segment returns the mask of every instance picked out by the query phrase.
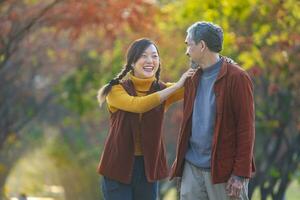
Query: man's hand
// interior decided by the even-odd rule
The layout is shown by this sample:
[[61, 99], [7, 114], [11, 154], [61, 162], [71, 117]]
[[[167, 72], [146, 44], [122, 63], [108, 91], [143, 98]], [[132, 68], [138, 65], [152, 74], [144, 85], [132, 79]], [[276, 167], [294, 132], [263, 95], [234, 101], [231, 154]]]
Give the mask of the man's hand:
[[237, 176], [232, 175], [228, 181], [226, 187], [226, 191], [228, 196], [234, 198], [239, 198], [242, 190], [244, 186], [244, 182], [243, 178], [235, 177]]

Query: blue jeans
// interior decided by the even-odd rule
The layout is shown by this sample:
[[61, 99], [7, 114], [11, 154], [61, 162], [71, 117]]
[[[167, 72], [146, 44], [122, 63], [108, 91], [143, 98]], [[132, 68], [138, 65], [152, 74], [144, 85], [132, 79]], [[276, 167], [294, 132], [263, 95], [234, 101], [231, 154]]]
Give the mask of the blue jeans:
[[157, 196], [158, 188], [158, 182], [154, 182], [152, 183], [148, 182], [145, 173], [144, 160], [144, 156], [135, 156], [132, 179], [130, 184], [126, 184], [110, 179], [107, 177], [103, 176], [102, 183], [102, 189], [103, 195], [105, 200], [156, 200]]

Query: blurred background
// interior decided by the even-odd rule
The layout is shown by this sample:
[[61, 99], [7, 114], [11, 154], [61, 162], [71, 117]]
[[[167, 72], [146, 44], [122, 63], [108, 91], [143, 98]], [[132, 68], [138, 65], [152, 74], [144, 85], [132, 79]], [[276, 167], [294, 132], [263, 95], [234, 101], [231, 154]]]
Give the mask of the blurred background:
[[[184, 41], [187, 27], [196, 21], [203, 20], [211, 21], [223, 27], [225, 33], [223, 54], [233, 59], [249, 72], [255, 84], [256, 118], [256, 137], [255, 150], [257, 173], [250, 183], [249, 194], [252, 199], [300, 200], [300, 44], [300, 2], [296, 0], [184, 0], [180, 1], [170, 0], [0, 0], [0, 199], [15, 199], [22, 195], [27, 195], [29, 200], [91, 200], [102, 199], [100, 188], [100, 176], [95, 172], [108, 130], [108, 112], [106, 107], [99, 108], [96, 98], [97, 90], [119, 72], [125, 61], [126, 49], [133, 40], [142, 37], [148, 37], [154, 40], [158, 45], [162, 62], [161, 79], [165, 81], [177, 81], [180, 76], [188, 67]], [[170, 108], [166, 114], [164, 130], [170, 166], [174, 159], [176, 142], [180, 124], [182, 103], [178, 103]], [[160, 184], [160, 195], [162, 200], [177, 200], [175, 182], [163, 181]]]

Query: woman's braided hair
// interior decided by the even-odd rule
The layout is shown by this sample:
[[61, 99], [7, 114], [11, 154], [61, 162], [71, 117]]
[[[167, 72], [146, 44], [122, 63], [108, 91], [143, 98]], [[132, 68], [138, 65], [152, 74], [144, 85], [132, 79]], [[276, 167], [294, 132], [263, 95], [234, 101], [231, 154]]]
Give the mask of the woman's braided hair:
[[[97, 96], [100, 106], [102, 105], [105, 100], [106, 97], [111, 90], [113, 86], [119, 84], [126, 75], [132, 70], [133, 70], [133, 64], [140, 58], [142, 54], [145, 50], [147, 48], [151, 45], [154, 45], [156, 48], [158, 53], [158, 49], [154, 42], [149, 39], [145, 38], [143, 38], [135, 41], [130, 45], [127, 51], [127, 62], [123, 67], [122, 71], [114, 78], [101, 88], [98, 92], [98, 96]], [[159, 67], [155, 75], [156, 79], [155, 83], [155, 87], [158, 91], [160, 88], [159, 84], [160, 72], [160, 64], [159, 62]]]

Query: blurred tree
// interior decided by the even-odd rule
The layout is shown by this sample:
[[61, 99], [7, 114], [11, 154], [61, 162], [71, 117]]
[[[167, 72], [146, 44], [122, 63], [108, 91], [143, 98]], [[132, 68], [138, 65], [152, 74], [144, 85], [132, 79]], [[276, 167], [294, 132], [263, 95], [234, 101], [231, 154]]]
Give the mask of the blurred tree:
[[[215, 22], [223, 27], [225, 36], [223, 54], [231, 57], [240, 63], [253, 77], [255, 86], [257, 138], [255, 147], [257, 166], [257, 174], [251, 182], [249, 192], [251, 197], [256, 187], [259, 191], [262, 199], [269, 197], [273, 199], [282, 199], [289, 184], [292, 180], [297, 178], [296, 173], [299, 168], [300, 155], [299, 140], [300, 108], [299, 103], [300, 89], [300, 70], [299, 66], [300, 36], [300, 3], [292, 0], [288, 1], [254, 0], [242, 1], [204, 1], [200, 4], [196, 1], [185, 0], [168, 3], [165, 0], [161, 11], [168, 17], [163, 21], [159, 21], [158, 25], [164, 36], [159, 45], [164, 47], [163, 54], [166, 71], [172, 71], [171, 76], [175, 76], [186, 64], [184, 40], [186, 28], [194, 22], [203, 20]], [[175, 43], [177, 48], [173, 48]]]
[[[195, 21], [204, 20], [212, 21], [222, 26], [225, 33], [223, 54], [232, 57], [253, 75], [255, 87], [257, 130], [256, 150], [257, 166], [257, 174], [250, 184], [250, 197], [257, 187], [263, 199], [270, 197], [281, 200], [290, 181], [296, 178], [295, 172], [299, 169], [299, 155], [300, 103], [299, 35], [300, 9], [297, 0], [270, 0], [204, 1], [200, 2], [188, 0], [181, 1], [165, 0], [160, 1], [126, 0], [122, 1], [74, 0], [0, 0], [0, 152], [0, 181], [0, 187], [14, 162], [3, 158], [12, 146], [3, 145], [19, 139], [21, 130], [36, 116], [37, 125], [43, 120], [59, 128], [62, 135], [68, 146], [62, 159], [73, 156], [70, 168], [74, 165], [73, 173], [65, 174], [67, 180], [72, 181], [69, 176], [78, 170], [78, 166], [83, 165], [89, 161], [94, 160], [84, 171], [92, 170], [96, 153], [104, 136], [107, 128], [107, 112], [102, 108], [99, 112], [95, 98], [97, 89], [115, 75], [123, 65], [126, 48], [132, 40], [142, 36], [150, 37], [158, 43], [163, 64], [162, 80], [174, 80], [188, 67], [184, 41], [186, 28]], [[181, 117], [179, 107], [173, 107], [167, 114], [165, 129], [170, 159], [174, 150], [177, 128], [172, 124], [179, 124]], [[59, 102], [52, 100], [59, 96]], [[67, 191], [73, 191], [70, 186]], [[44, 108], [46, 112], [40, 113]]]
[[[10, 0], [0, 4], [1, 13], [0, 20], [1, 18], [0, 51], [1, 99], [1, 107], [0, 111], [2, 120], [0, 130], [0, 149], [7, 136], [12, 132], [16, 132], [22, 128], [37, 112], [45, 103], [49, 101], [49, 96], [45, 97], [42, 101], [36, 102], [36, 98], [34, 98], [34, 90], [29, 91], [34, 87], [32, 81], [35, 77], [35, 70], [23, 70], [21, 66], [28, 55], [22, 55], [22, 46], [25, 38], [30, 36], [33, 32], [41, 29], [44, 27], [55, 27], [59, 32], [69, 30], [71, 36], [76, 37], [88, 30], [98, 31], [104, 39], [102, 49], [109, 47], [105, 43], [111, 41], [127, 27], [137, 31], [150, 29], [151, 21], [151, 17], [144, 17], [145, 23], [139, 23], [138, 19], [146, 13], [150, 16], [155, 10], [151, 4], [139, 0], [133, 1], [104, 1], [100, 2], [95, 0], [81, 1], [70, 0], [40, 1], [22, 1]], [[28, 77], [24, 77], [24, 82], [19, 81], [24, 73], [24, 71], [29, 74]], [[27, 89], [21, 88], [25, 83], [31, 82]], [[21, 109], [11, 109], [20, 104]], [[20, 85], [15, 85], [16, 81]], [[29, 106], [29, 109], [23, 109]]]
[[[263, 199], [270, 197], [274, 199], [279, 199], [283, 196], [288, 185], [295, 176], [295, 172], [299, 169], [299, 125], [299, 68], [297, 64], [299, 60], [299, 4], [292, 0], [286, 1], [255, 0], [230, 2], [226, 1], [205, 1], [201, 3], [187, 0], [188, 1], [162, 1], [161, 13], [157, 18], [155, 32], [161, 53], [163, 66], [162, 71], [162, 80], [174, 80], [187, 66], [187, 59], [184, 54], [185, 50], [184, 40], [186, 28], [194, 22], [201, 20], [213, 21], [223, 27], [225, 34], [223, 54], [231, 57], [240, 63], [253, 77], [255, 85], [257, 128], [256, 152], [257, 164], [257, 174], [250, 184], [250, 196], [252, 196], [254, 189], [258, 188]], [[166, 126], [165, 131], [168, 135], [167, 141], [169, 145], [174, 144], [174, 130], [174, 126]], [[112, 71], [121, 65], [120, 56], [112, 57], [102, 53], [102, 59], [108, 58], [120, 64], [117, 67], [113, 65]], [[175, 121], [179, 122], [181, 115], [175, 110], [172, 119], [168, 119], [166, 125]], [[79, 91], [86, 91], [87, 87], [74, 93], [69, 89], [69, 95], [77, 95]], [[101, 77], [111, 77], [114, 73], [108, 72]], [[86, 73], [80, 69], [79, 77], [85, 77]], [[115, 46], [115, 50], [119, 50], [120, 46]], [[87, 78], [85, 86], [90, 84]], [[75, 80], [78, 74], [71, 79]], [[76, 105], [72, 108], [81, 108]], [[92, 105], [84, 104], [81, 100], [81, 105]], [[87, 106], [85, 112], [89, 113]]]
[[[3, 150], [5, 144], [10, 136], [20, 139], [21, 130], [38, 114], [47, 107], [57, 94], [53, 88], [62, 76], [71, 73], [74, 69], [74, 61], [76, 61], [76, 49], [88, 44], [81, 41], [82, 36], [92, 33], [94, 37], [100, 37], [103, 39], [97, 48], [100, 52], [108, 48], [112, 48], [114, 39], [118, 36], [122, 37], [124, 30], [131, 30], [136, 32], [149, 30], [152, 20], [151, 16], [157, 9], [151, 4], [144, 1], [137, 0], [133, 1], [114, 1], [110, 0], [104, 1], [90, 0], [86, 1], [64, 0], [9, 0], [0, 2], [0, 115], [0, 151], [7, 152], [7, 150]], [[0, 172], [0, 188], [2, 193], [3, 184], [9, 172], [8, 169]], [[145, 23], [138, 23], [142, 15], [145, 19]], [[1, 159], [1, 165], [6, 166], [5, 159]], [[75, 44], [74, 39], [80, 42]], [[145, 13], [149, 15], [144, 16]]]

